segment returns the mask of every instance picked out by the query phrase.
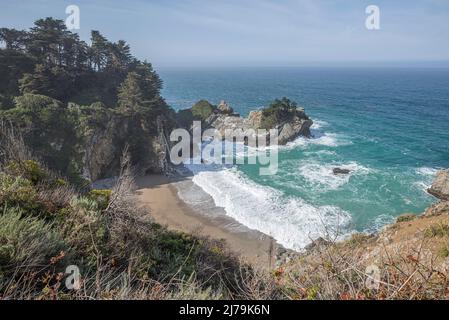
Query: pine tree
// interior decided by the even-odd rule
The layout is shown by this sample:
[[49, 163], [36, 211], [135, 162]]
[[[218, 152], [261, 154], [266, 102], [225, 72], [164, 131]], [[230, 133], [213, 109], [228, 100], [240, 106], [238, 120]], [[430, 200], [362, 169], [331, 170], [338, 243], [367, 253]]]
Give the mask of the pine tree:
[[119, 89], [118, 98], [118, 103], [122, 111], [129, 112], [141, 111], [145, 109], [145, 102], [143, 93], [140, 85], [141, 81], [141, 77], [135, 72], [129, 72], [125, 80], [122, 84]]
[[91, 39], [92, 43], [90, 49], [90, 55], [94, 70], [101, 71], [107, 63], [109, 53], [108, 46], [108, 42], [105, 37], [101, 35], [99, 31], [91, 31]]
[[0, 28], [0, 41], [4, 42], [5, 44], [5, 48], [8, 50], [23, 50], [25, 43], [26, 36], [26, 32], [17, 30], [16, 29]]

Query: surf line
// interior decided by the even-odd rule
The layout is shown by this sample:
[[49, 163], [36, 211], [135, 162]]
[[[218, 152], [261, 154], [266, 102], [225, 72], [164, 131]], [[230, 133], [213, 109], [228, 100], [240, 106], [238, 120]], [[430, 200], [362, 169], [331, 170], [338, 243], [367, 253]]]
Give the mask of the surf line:
[[[259, 175], [272, 175], [277, 173], [278, 167], [278, 137], [279, 133], [277, 129], [260, 129], [240, 128], [226, 129], [224, 135], [218, 130], [214, 128], [205, 129], [203, 133], [200, 121], [194, 121], [192, 128], [192, 139], [189, 131], [183, 128], [179, 128], [172, 131], [170, 135], [170, 141], [175, 143], [170, 150], [170, 160], [174, 165], [187, 164], [224, 164], [228, 165], [239, 164], [246, 164], [254, 165], [259, 164]], [[248, 148], [259, 150], [254, 157], [249, 155]], [[237, 157], [236, 154], [243, 154], [247, 157]], [[229, 140], [230, 144], [222, 143]], [[199, 147], [206, 143], [205, 148]]]

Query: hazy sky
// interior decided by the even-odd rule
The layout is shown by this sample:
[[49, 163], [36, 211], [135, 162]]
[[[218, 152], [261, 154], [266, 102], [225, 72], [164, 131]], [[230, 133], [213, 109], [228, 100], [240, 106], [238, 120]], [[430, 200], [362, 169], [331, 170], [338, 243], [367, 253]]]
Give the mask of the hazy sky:
[[[49, 16], [65, 19], [65, 6], [72, 4], [79, 5], [81, 13], [81, 28], [78, 32], [84, 40], [89, 40], [90, 29], [99, 30], [112, 41], [124, 39], [131, 45], [133, 54], [142, 59], [147, 59], [157, 66], [262, 65], [278, 66], [341, 63], [355, 63], [395, 61], [449, 61], [449, 0], [423, 0], [407, 1], [375, 0], [163, 0], [98, 0], [73, 1], [55, 0], [0, 0], [0, 27], [29, 28], [36, 19]], [[365, 28], [365, 8], [369, 5], [377, 5], [380, 9], [380, 30], [370, 31]]]

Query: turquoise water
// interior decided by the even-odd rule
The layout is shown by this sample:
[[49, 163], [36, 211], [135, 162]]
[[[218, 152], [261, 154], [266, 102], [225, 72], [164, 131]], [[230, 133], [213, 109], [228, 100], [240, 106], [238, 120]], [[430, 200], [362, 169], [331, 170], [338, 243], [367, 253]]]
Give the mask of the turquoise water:
[[[243, 115], [268, 104], [275, 98], [286, 96], [304, 106], [308, 115], [314, 120], [313, 132], [314, 138], [309, 140], [301, 138], [280, 149], [279, 171], [273, 176], [259, 176], [257, 167], [247, 165], [210, 172], [198, 171], [194, 181], [213, 197], [217, 205], [223, 206], [228, 214], [250, 227], [271, 234], [287, 247], [300, 248], [328, 229], [315, 226], [321, 223], [326, 226], [338, 226], [346, 231], [373, 231], [390, 222], [401, 213], [419, 213], [436, 200], [425, 192], [437, 169], [449, 167], [449, 69], [422, 69], [264, 68], [236, 69], [198, 69], [160, 70], [165, 86], [163, 94], [169, 104], [176, 109], [189, 107], [199, 99], [206, 99], [214, 103], [225, 100], [238, 112]], [[336, 166], [348, 168], [352, 173], [347, 176], [334, 176], [331, 169]]]

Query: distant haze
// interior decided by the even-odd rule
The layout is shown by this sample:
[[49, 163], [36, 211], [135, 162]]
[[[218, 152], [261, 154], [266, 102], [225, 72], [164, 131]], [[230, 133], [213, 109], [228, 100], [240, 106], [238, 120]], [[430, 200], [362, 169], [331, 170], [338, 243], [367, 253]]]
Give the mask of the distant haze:
[[[142, 59], [147, 59], [157, 67], [178, 66], [186, 67], [209, 66], [307, 66], [326, 65], [345, 66], [349, 65], [386, 66], [402, 65], [423, 66], [449, 66], [449, 0], [390, 1], [384, 0], [238, 0], [187, 0], [73, 1], [50, 0], [22, 1], [0, 0], [0, 27], [29, 28], [35, 20], [49, 16], [66, 20], [65, 8], [69, 5], [79, 5], [81, 12], [81, 29], [77, 31], [85, 41], [89, 41], [91, 29], [98, 30], [112, 41], [125, 40], [131, 45], [133, 54]], [[365, 8], [369, 5], [377, 5], [380, 9], [380, 30], [367, 30], [365, 26], [366, 15]]]

